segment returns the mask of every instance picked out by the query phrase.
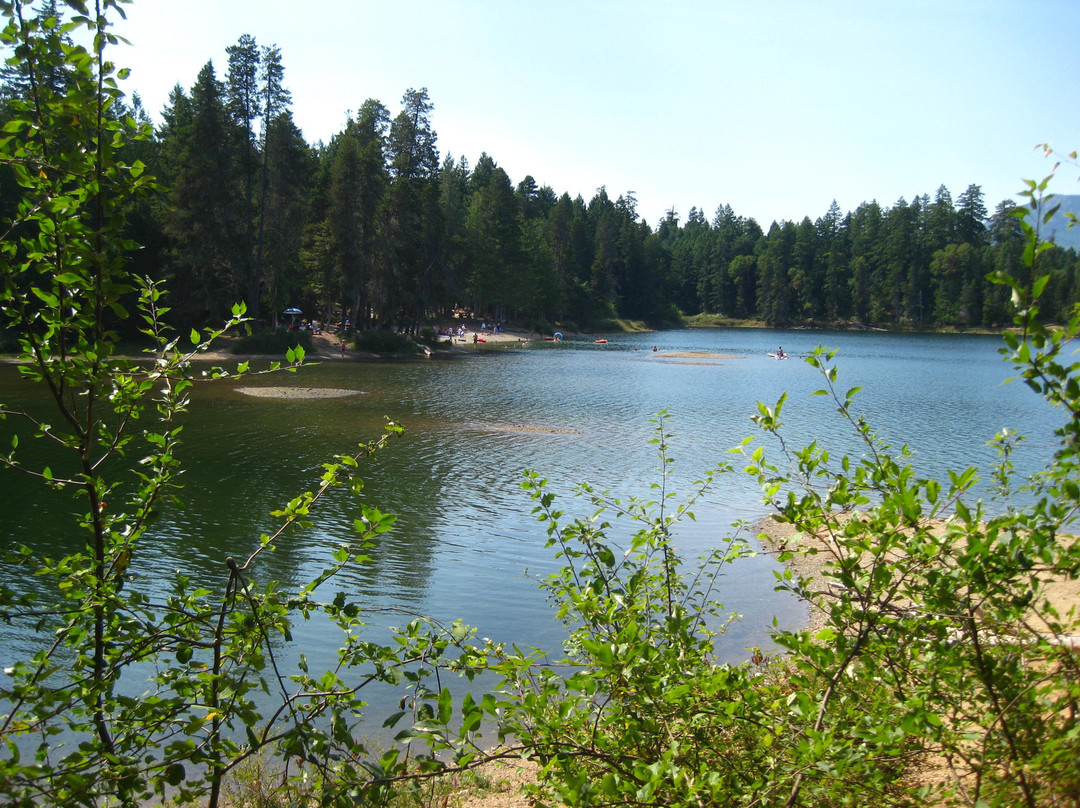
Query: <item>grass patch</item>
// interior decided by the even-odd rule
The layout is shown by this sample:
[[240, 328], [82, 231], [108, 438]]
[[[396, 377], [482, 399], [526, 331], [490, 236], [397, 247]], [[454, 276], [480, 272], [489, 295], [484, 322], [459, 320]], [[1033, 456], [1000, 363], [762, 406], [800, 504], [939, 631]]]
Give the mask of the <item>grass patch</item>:
[[594, 332], [613, 333], [638, 333], [647, 332], [653, 330], [643, 321], [618, 318], [606, 318], [593, 321], [590, 325], [589, 330]]
[[767, 327], [763, 321], [752, 319], [729, 318], [721, 314], [701, 313], [690, 316], [684, 317], [683, 323], [686, 328], [752, 327]]

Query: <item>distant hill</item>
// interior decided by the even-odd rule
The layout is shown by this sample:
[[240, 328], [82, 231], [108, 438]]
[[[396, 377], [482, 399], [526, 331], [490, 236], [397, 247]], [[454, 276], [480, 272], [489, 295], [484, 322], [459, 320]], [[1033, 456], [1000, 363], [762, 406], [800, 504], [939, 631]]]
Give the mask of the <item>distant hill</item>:
[[1071, 213], [1080, 218], [1080, 195], [1064, 195], [1058, 194], [1050, 201], [1051, 205], [1060, 203], [1060, 207], [1054, 217], [1046, 226], [1044, 236], [1048, 239], [1052, 239], [1057, 245], [1080, 250], [1080, 223], [1071, 229], [1067, 229], [1069, 221], [1066, 217], [1065, 213]]

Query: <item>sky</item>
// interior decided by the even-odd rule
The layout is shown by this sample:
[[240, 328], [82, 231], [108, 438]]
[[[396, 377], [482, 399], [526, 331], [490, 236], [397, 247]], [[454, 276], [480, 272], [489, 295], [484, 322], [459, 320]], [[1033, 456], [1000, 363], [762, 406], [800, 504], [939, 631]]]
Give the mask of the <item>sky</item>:
[[[589, 200], [602, 185], [613, 199], [633, 191], [639, 214], [654, 227], [670, 209], [683, 221], [694, 206], [710, 220], [722, 204], [768, 228], [772, 221], [822, 217], [834, 199], [845, 213], [872, 199], [887, 207], [946, 186], [955, 201], [970, 184], [981, 186], [988, 211], [1054, 166], [1037, 146], [1046, 142], [1064, 154], [1080, 147], [1080, 30], [1074, 0], [664, 0], [240, 0], [135, 0], [114, 31], [132, 42], [111, 54], [114, 61], [133, 70], [123, 88], [138, 94], [157, 123], [175, 85], [189, 89], [208, 60], [222, 80], [227, 70], [226, 48], [245, 34], [280, 48], [295, 121], [309, 143], [328, 142], [367, 98], [378, 99], [395, 115], [407, 89], [428, 88], [440, 157], [466, 158], [471, 166], [485, 152], [517, 183], [529, 174], [540, 184]], [[1080, 170], [1066, 165], [1053, 185], [1059, 193], [1080, 193]]]

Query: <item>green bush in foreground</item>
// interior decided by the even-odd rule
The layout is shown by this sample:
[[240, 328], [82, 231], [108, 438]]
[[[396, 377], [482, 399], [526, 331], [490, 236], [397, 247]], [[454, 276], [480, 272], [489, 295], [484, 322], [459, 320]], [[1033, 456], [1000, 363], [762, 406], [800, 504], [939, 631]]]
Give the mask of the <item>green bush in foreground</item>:
[[[119, 12], [120, 0], [98, 0], [91, 13], [61, 26], [51, 17], [31, 17], [21, 2], [0, 2], [1, 42], [13, 55], [8, 63], [30, 76], [28, 95], [11, 101], [0, 147], [0, 163], [18, 188], [13, 217], [0, 226], [0, 311], [18, 337], [21, 375], [40, 386], [54, 409], [47, 422], [30, 412], [0, 407], [4, 434], [3, 472], [30, 475], [76, 502], [74, 551], [51, 558], [27, 547], [5, 548], [5, 560], [37, 584], [24, 592], [0, 586], [0, 617], [42, 641], [34, 652], [13, 662], [0, 680], [0, 801], [7, 805], [141, 805], [154, 797], [215, 807], [222, 803], [224, 783], [240, 765], [269, 754], [279, 763], [283, 783], [295, 777], [323, 804], [355, 804], [360, 793], [377, 798], [386, 788], [383, 781], [412, 768], [409, 756], [393, 754], [376, 764], [355, 729], [363, 710], [362, 690], [376, 680], [401, 686], [420, 720], [426, 713], [426, 679], [467, 638], [468, 631], [411, 618], [388, 646], [366, 641], [360, 607], [340, 593], [325, 593], [340, 568], [365, 561], [365, 553], [395, 519], [361, 502], [352, 537], [343, 537], [330, 568], [292, 591], [255, 578], [254, 563], [288, 532], [302, 530], [328, 490], [345, 485], [359, 495], [358, 465], [401, 429], [390, 423], [384, 435], [326, 463], [315, 487], [273, 513], [279, 527], [266, 535], [241, 538], [244, 555], [223, 560], [217, 581], [193, 580], [182, 569], [165, 582], [145, 572], [145, 547], [161, 510], [177, 501], [181, 428], [177, 423], [195, 386], [189, 364], [228, 328], [244, 322], [240, 305], [224, 328], [177, 338], [162, 324], [166, 298], [160, 285], [128, 272], [128, 258], [137, 246], [122, 239], [129, 201], [157, 190], [130, 148], [150, 131], [114, 113], [120, 95], [106, 49], [115, 43], [107, 17]], [[335, 669], [311, 672], [302, 657], [291, 670], [278, 658], [295, 622], [319, 618], [342, 629]], [[109, 319], [135, 317], [151, 347], [144, 362], [118, 357]], [[302, 347], [285, 352], [291, 370], [304, 360]], [[233, 372], [215, 369], [207, 377], [247, 373], [243, 362]], [[53, 46], [66, 37], [93, 45]], [[34, 441], [49, 447], [33, 454], [24, 449]]]
[[[1074, 534], [1080, 509], [1080, 365], [1069, 352], [1080, 328], [1080, 308], [1062, 327], [1047, 327], [1039, 316], [1038, 299], [1046, 280], [1037, 273], [1043, 185], [1032, 184], [1025, 221], [1031, 283], [996, 276], [1011, 288], [1019, 312], [1004, 351], [1027, 384], [1066, 414], [1052, 463], [1032, 480], [1014, 480], [1009, 456], [1018, 436], [1006, 430], [997, 439], [1001, 460], [993, 472], [999, 500], [992, 508], [970, 496], [978, 470], [953, 471], [945, 482], [915, 476], [905, 447], [895, 454], [852, 409], [859, 390], [838, 393], [834, 354], [819, 348], [807, 360], [823, 374], [823, 390], [863, 444], [861, 457], [834, 457], [819, 443], [792, 450], [782, 436], [782, 398], [773, 406], [760, 405], [756, 423], [777, 441], [780, 463], [748, 441], [739, 449], [781, 521], [793, 523], [805, 541], [782, 554], [824, 553], [824, 580], [801, 579], [788, 570], [779, 582], [824, 616], [819, 631], [776, 631], [772, 639], [787, 652], [775, 664], [715, 665], [710, 657], [720, 608], [711, 599], [718, 570], [746, 550], [735, 540], [690, 577], [678, 568], [668, 542], [682, 509], [669, 514], [663, 471], [656, 501], [624, 503], [583, 485], [591, 515], [568, 522], [538, 476], [525, 480], [564, 567], [544, 585], [570, 630], [565, 669], [550, 668], [542, 654], [509, 653], [498, 661], [508, 700], [504, 729], [543, 764], [536, 793], [544, 800], [570, 805], [711, 805], [802, 806], [867, 805], [1080, 806], [1080, 615], [1059, 613], [1046, 595], [1050, 581], [1074, 581], [1080, 573], [1080, 546]], [[625, 551], [610, 542], [612, 512], [637, 526]], [[663, 469], [669, 462], [664, 416], [657, 431]], [[1030, 506], [1013, 505], [1021, 493]]]
[[[762, 723], [771, 702], [783, 695], [781, 682], [766, 664], [720, 665], [714, 660], [714, 646], [729, 619], [716, 601], [720, 577], [727, 565], [751, 551], [744, 540], [735, 537], [704, 559], [693, 574], [687, 574], [671, 543], [673, 532], [697, 499], [709, 492], [719, 474], [732, 471], [728, 465], [716, 468], [697, 484], [692, 498], [676, 505], [667, 489], [670, 436], [667, 413], [661, 413], [655, 424], [662, 470], [655, 500], [620, 500], [583, 484], [577, 492], [591, 504], [589, 517], [567, 520], [543, 479], [530, 472], [523, 485], [537, 503], [535, 508], [564, 567], [541, 584], [567, 627], [566, 658], [552, 662], [542, 652], [504, 654], [494, 666], [504, 677], [503, 691], [508, 698], [503, 729], [543, 765], [537, 795], [567, 805], [645, 804], [652, 805], [708, 805], [751, 790], [768, 775], [777, 740]], [[630, 535], [622, 547], [608, 537], [622, 523]]]

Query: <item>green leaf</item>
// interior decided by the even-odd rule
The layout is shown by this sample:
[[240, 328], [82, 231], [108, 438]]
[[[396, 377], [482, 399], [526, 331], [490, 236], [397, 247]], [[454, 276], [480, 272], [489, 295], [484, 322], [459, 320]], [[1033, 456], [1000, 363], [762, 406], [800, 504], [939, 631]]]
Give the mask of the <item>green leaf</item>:
[[184, 767], [181, 763], [175, 762], [166, 767], [163, 777], [164, 781], [170, 786], [176, 787], [183, 783], [186, 777], [186, 772]]
[[398, 711], [393, 713], [392, 713], [383, 721], [382, 726], [385, 728], [392, 728], [403, 718], [407, 715], [407, 711]]
[[442, 725], [447, 725], [451, 720], [453, 713], [453, 703], [451, 694], [448, 688], [444, 687], [439, 695], [438, 704], [438, 722]]
[[1035, 280], [1032, 286], [1032, 298], [1036, 300], [1040, 298], [1050, 278], [1050, 275], [1043, 275]]

